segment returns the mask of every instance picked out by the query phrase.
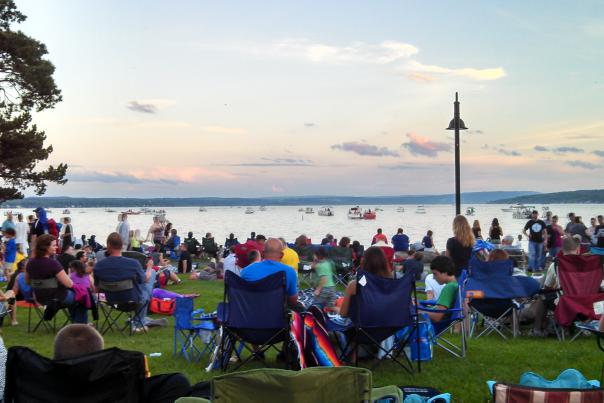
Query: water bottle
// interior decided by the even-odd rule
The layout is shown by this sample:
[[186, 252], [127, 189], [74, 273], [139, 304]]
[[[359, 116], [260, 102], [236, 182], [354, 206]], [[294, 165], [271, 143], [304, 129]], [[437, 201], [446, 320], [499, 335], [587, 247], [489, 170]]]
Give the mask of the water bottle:
[[153, 352], [155, 353], [151, 353], [150, 352], [149, 357], [161, 357], [162, 355], [162, 353], [160, 352]]

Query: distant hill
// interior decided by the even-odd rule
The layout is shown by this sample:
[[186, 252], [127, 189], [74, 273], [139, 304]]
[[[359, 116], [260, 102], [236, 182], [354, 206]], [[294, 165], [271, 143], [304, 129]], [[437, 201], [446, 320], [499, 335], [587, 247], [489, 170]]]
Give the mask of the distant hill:
[[549, 193], [542, 193], [531, 195], [517, 196], [491, 201], [488, 203], [507, 204], [522, 203], [545, 204], [558, 204], [571, 203], [594, 204], [604, 204], [604, 189], [597, 189], [593, 190], [584, 190]]
[[[30, 197], [19, 200], [10, 201], [3, 204], [1, 208], [34, 208], [39, 206], [63, 208], [70, 207], [165, 207], [208, 206], [246, 206], [269, 205], [276, 206], [299, 205], [387, 205], [410, 204], [453, 204], [455, 200], [454, 194], [445, 194], [441, 195], [383, 196], [364, 197], [350, 196], [308, 196], [241, 198], [200, 197], [196, 198], [90, 198], [68, 197]], [[522, 191], [497, 191], [495, 192], [476, 192], [462, 193], [462, 202], [468, 204], [477, 204], [486, 203], [499, 199], [534, 194], [536, 192]]]

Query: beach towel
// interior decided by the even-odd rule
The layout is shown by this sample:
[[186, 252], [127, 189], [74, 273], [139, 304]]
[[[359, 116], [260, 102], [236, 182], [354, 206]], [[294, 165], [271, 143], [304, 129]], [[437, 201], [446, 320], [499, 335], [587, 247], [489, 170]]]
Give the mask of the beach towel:
[[290, 321], [290, 331], [298, 356], [298, 363], [301, 369], [315, 366], [334, 367], [339, 367], [341, 364], [332, 345], [327, 332], [321, 323], [317, 321], [312, 313], [308, 312], [303, 313], [293, 312]]

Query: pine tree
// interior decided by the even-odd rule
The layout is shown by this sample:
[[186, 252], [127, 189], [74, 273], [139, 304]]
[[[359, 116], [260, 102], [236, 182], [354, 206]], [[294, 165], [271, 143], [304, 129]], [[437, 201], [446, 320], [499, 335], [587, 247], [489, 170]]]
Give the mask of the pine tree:
[[62, 163], [55, 167], [51, 165], [43, 169], [38, 168], [39, 163], [48, 159], [53, 150], [51, 145], [45, 146], [46, 135], [32, 123], [32, 112], [53, 108], [56, 103], [62, 100], [60, 91], [57, 87], [52, 76], [55, 69], [52, 63], [43, 58], [48, 53], [45, 45], [19, 31], [13, 31], [10, 26], [23, 22], [27, 17], [19, 12], [12, 0], [0, 0], [0, 179], [0, 202], [23, 197], [22, 190], [32, 187], [37, 195], [45, 194], [48, 181], [64, 185], [67, 165]]

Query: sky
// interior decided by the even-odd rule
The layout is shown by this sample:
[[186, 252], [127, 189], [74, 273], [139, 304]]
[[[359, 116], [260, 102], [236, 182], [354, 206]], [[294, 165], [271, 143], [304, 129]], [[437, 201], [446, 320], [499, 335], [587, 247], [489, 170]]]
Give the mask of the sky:
[[462, 118], [469, 129], [461, 133], [461, 191], [521, 190], [550, 191], [602, 188], [604, 162], [604, 2], [520, 1], [491, 2], [475, 1], [220, 1], [72, 1], [16, 0], [18, 8], [29, 18], [17, 28], [46, 44], [64, 100], [53, 109], [36, 114], [33, 119], [55, 149], [48, 163], [68, 163], [68, 184], [49, 187], [48, 196], [122, 197], [269, 196], [318, 195], [397, 195], [454, 193], [453, 132], [445, 130], [452, 118], [455, 92], [459, 92]]

